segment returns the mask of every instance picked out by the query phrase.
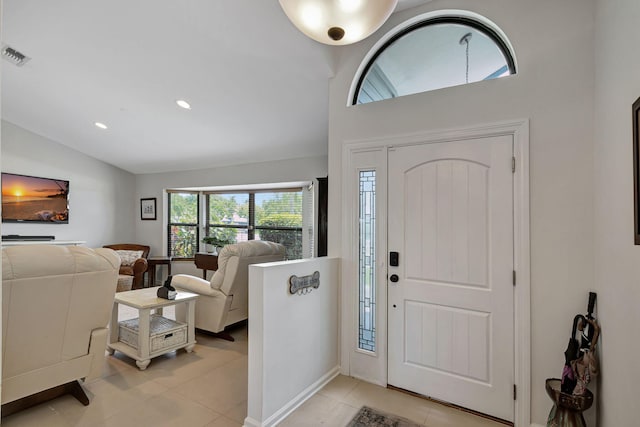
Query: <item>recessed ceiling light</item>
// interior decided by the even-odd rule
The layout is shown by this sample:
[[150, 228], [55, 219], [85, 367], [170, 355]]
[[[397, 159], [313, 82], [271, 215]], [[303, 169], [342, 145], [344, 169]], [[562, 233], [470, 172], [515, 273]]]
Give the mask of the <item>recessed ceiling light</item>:
[[183, 100], [178, 100], [177, 99], [176, 104], [182, 108], [190, 110], [191, 108], [190, 104], [187, 101]]
[[103, 129], [107, 129], [108, 128], [104, 123], [98, 122], [96, 122], [94, 123], [96, 127]]

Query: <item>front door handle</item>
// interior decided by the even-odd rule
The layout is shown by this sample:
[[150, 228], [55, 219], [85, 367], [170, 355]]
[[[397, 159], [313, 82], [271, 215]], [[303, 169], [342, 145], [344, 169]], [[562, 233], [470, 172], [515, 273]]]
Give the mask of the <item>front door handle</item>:
[[394, 283], [398, 282], [399, 280], [399, 278], [397, 274], [392, 274], [389, 278], [390, 281]]

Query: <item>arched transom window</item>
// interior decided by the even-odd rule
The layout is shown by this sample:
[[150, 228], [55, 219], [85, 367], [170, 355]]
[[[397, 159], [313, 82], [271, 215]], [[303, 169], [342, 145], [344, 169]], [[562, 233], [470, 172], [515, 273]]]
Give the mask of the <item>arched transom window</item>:
[[352, 104], [360, 104], [475, 82], [507, 76], [516, 73], [513, 56], [506, 43], [495, 30], [477, 20], [466, 17], [441, 16], [422, 21], [405, 28], [391, 37], [376, 51], [363, 69], [353, 95]]

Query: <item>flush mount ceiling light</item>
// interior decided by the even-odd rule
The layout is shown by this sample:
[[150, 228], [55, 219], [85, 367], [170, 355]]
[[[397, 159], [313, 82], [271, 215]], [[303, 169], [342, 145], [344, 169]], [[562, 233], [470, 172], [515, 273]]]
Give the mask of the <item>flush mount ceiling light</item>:
[[108, 127], [103, 123], [99, 122], [95, 122], [94, 125], [99, 128], [102, 129], [106, 130]]
[[191, 108], [190, 104], [187, 101], [183, 100], [176, 100], [176, 104], [182, 108], [190, 110]]
[[389, 17], [394, 10], [398, 0], [279, 0], [281, 6], [287, 16], [298, 29], [310, 38], [322, 43], [332, 45], [345, 45], [357, 42], [367, 37], [379, 28]]

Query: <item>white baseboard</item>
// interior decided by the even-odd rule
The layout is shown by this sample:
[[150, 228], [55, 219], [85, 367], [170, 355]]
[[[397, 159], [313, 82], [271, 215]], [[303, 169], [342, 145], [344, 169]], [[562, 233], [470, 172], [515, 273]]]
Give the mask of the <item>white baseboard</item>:
[[244, 423], [244, 427], [272, 427], [278, 424], [307, 400], [317, 393], [321, 389], [333, 379], [340, 374], [340, 367], [336, 366], [296, 396], [268, 418], [261, 422], [249, 417], [245, 418]]
[[532, 422], [530, 426], [533, 427], [546, 427], [544, 426], [539, 424], [533, 423]]
[[244, 421], [243, 427], [260, 427], [260, 423], [252, 418], [248, 417], [246, 417]]

